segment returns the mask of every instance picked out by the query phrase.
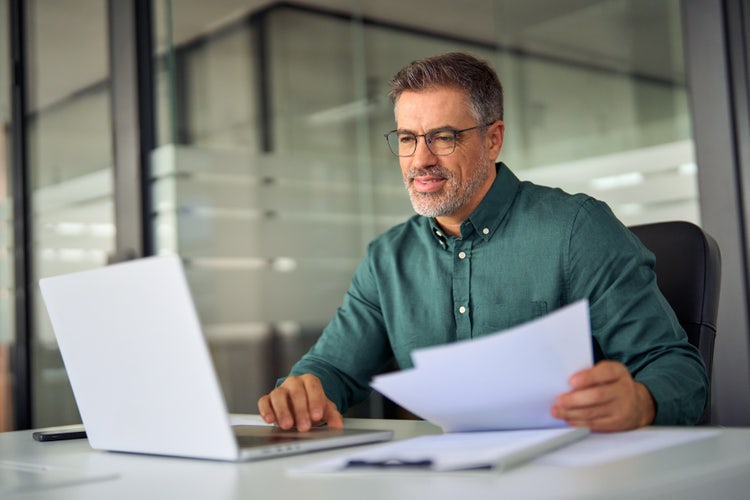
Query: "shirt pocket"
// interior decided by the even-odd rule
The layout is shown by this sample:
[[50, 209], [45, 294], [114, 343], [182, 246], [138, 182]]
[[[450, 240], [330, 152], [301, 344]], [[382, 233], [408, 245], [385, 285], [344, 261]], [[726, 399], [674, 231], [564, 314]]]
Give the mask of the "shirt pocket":
[[523, 323], [537, 318], [547, 313], [547, 302], [543, 301], [516, 301], [518, 302], [492, 304], [489, 308], [487, 316], [478, 322], [477, 336], [484, 335], [513, 327]]

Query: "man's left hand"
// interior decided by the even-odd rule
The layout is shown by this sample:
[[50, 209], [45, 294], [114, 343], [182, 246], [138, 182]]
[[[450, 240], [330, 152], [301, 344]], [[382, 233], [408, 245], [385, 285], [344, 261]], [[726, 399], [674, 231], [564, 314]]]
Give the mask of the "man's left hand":
[[551, 411], [552, 416], [566, 421], [570, 426], [587, 427], [594, 431], [610, 432], [630, 430], [651, 424], [655, 417], [655, 404], [649, 391], [642, 383], [635, 382], [624, 364], [612, 361], [601, 361], [592, 368], [575, 373], [569, 380], [572, 390], [557, 397]]

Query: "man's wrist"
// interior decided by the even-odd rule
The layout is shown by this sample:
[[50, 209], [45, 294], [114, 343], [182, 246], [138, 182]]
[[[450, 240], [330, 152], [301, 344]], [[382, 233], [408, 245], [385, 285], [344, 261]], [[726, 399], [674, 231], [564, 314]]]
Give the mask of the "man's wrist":
[[635, 382], [636, 386], [637, 397], [639, 412], [639, 419], [638, 426], [641, 427], [647, 426], [653, 424], [656, 416], [656, 403], [651, 393], [643, 383], [639, 382]]

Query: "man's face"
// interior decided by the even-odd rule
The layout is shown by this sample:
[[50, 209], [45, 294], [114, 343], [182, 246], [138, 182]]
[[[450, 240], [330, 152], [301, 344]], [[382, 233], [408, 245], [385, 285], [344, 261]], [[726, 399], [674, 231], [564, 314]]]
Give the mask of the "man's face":
[[[502, 122], [497, 122], [490, 128], [500, 134], [488, 134], [488, 129], [482, 128], [457, 134], [455, 152], [445, 156], [434, 155], [426, 146], [423, 137], [418, 138], [416, 151], [413, 156], [399, 158], [402, 175], [414, 209], [419, 214], [429, 217], [449, 217], [463, 220], [474, 210], [489, 189], [495, 177], [494, 163], [502, 142]], [[396, 103], [396, 121], [398, 130], [411, 132], [418, 135], [439, 129], [461, 130], [480, 125], [470, 112], [467, 99], [462, 91], [448, 88], [439, 88], [418, 92], [404, 91]]]

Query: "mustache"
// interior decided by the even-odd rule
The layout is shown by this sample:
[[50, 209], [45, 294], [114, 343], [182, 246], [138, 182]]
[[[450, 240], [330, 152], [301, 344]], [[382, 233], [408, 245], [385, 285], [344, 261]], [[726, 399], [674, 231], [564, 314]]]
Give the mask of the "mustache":
[[432, 176], [441, 177], [445, 179], [451, 179], [452, 175], [450, 171], [439, 166], [435, 166], [428, 169], [416, 168], [409, 169], [405, 174], [405, 179], [412, 180], [417, 177]]

